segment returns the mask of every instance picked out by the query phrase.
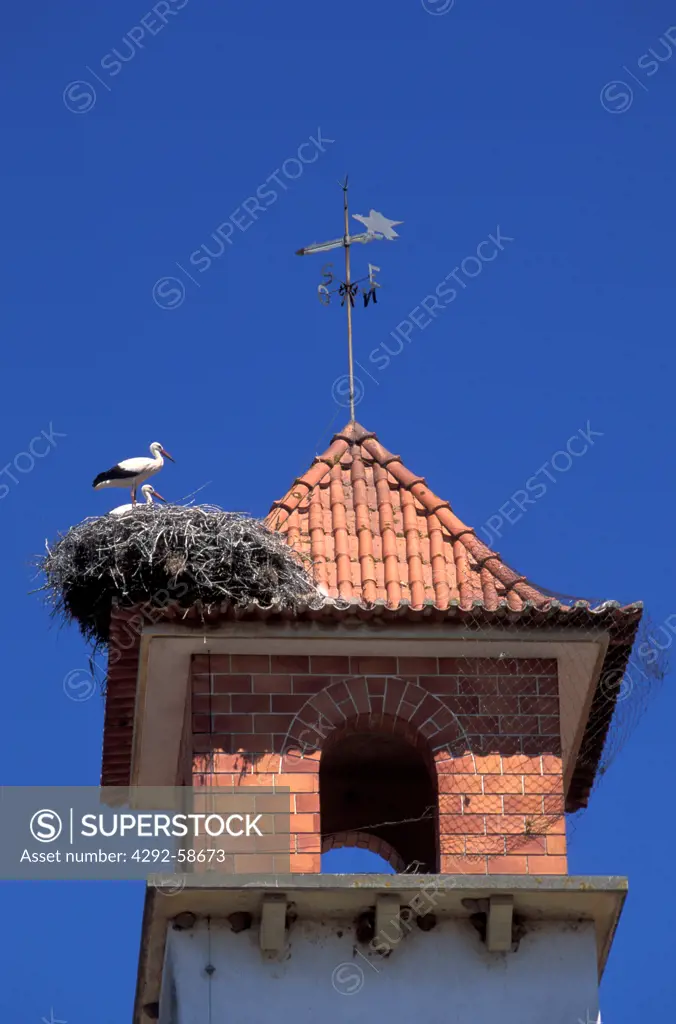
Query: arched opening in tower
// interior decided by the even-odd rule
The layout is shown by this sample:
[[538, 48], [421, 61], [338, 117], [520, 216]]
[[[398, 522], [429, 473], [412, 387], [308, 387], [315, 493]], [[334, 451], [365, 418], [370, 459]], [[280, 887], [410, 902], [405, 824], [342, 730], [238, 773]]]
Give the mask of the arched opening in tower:
[[438, 872], [438, 799], [432, 768], [418, 748], [398, 735], [368, 731], [333, 737], [323, 750], [320, 765], [320, 803], [322, 852], [339, 847], [362, 847], [380, 855], [399, 872], [409, 869], [429, 873]]

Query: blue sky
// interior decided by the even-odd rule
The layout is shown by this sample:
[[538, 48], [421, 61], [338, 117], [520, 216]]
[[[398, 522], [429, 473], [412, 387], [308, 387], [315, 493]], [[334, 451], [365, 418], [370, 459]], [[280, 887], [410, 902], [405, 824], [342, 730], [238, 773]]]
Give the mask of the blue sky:
[[[96, 784], [100, 766], [102, 702], [67, 700], [62, 680], [87, 663], [87, 651], [75, 631], [55, 629], [32, 589], [31, 560], [58, 531], [125, 499], [90, 487], [94, 473], [160, 440], [178, 460], [162, 472], [160, 491], [173, 501], [206, 484], [203, 500], [261, 515], [349, 417], [335, 401], [346, 366], [343, 314], [316, 301], [322, 257], [297, 258], [296, 248], [342, 233], [339, 178], [349, 171], [353, 212], [375, 208], [402, 223], [399, 240], [354, 252], [361, 273], [370, 257], [381, 269], [378, 306], [355, 311], [355, 353], [363, 386], [357, 417], [477, 528], [502, 516], [498, 548], [508, 562], [552, 590], [644, 601], [658, 624], [673, 613], [673, 378], [674, 103], [676, 96], [675, 14], [667, 3], [506, 4], [495, 0], [374, 0], [336, 5], [178, 1], [146, 6], [140, 2], [44, 4], [7, 8], [0, 45], [0, 85], [3, 95], [3, 271], [0, 433], [3, 655], [5, 670], [0, 777], [5, 784]], [[604, 1022], [666, 1015], [675, 1002], [670, 945], [676, 918], [670, 887], [673, 678], [669, 675], [575, 829], [569, 866], [574, 873], [628, 874], [631, 892], [603, 984]], [[130, 1019], [143, 899], [140, 883], [3, 885], [4, 917], [11, 925], [0, 1004], [6, 1019], [36, 1023], [51, 1010], [69, 1024]], [[518, 517], [510, 498], [588, 423], [596, 443], [547, 483], [546, 491]], [[455, 272], [457, 295], [421, 327], [420, 302]], [[386, 366], [372, 356], [403, 322], [408, 340]], [[477, 271], [476, 247], [498, 231], [512, 239]], [[316, 161], [298, 164], [299, 148], [320, 132]], [[258, 195], [263, 208], [248, 222], [241, 203]]]

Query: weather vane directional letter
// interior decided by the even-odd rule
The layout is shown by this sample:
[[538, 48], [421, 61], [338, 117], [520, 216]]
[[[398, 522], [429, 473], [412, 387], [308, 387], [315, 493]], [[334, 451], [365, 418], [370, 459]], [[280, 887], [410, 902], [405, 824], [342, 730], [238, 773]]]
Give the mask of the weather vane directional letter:
[[395, 240], [399, 235], [393, 228], [404, 222], [390, 220], [372, 208], [367, 216], [355, 214], [353, 218], [364, 225], [366, 232], [349, 235], [348, 178], [341, 185], [344, 199], [344, 236], [340, 238], [321, 243], [315, 243], [305, 248], [297, 250], [297, 255], [308, 255], [343, 247], [345, 251], [345, 280], [334, 278], [332, 263], [326, 264], [322, 271], [324, 281], [318, 287], [318, 296], [323, 305], [330, 305], [332, 295], [338, 295], [341, 303], [347, 311], [348, 349], [351, 421], [354, 421], [354, 386], [351, 312], [358, 294], [362, 295], [364, 308], [371, 302], [377, 303], [376, 289], [381, 287], [374, 277], [381, 268], [368, 263], [368, 275], [352, 281], [350, 269], [350, 246], [356, 243], [364, 244], [377, 240]]

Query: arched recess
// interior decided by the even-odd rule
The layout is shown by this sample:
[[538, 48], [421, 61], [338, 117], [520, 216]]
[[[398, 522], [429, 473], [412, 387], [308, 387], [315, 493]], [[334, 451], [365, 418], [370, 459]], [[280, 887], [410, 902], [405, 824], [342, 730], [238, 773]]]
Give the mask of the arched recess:
[[374, 722], [349, 721], [329, 735], [322, 747], [319, 775], [320, 811], [322, 844], [338, 837], [366, 836], [384, 844], [383, 848], [395, 854], [397, 872], [417, 862], [417, 871], [438, 872], [438, 798], [433, 759], [422, 750], [423, 740], [414, 734], [408, 722], [389, 721], [383, 716]]

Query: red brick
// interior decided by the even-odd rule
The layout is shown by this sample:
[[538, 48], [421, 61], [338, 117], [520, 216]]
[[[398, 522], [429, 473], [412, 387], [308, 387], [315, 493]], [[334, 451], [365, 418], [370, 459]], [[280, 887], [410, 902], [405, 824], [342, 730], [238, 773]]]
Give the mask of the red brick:
[[371, 709], [366, 681], [363, 677], [356, 679], [351, 679], [346, 684], [353, 702], [358, 714], [369, 714]]
[[232, 702], [233, 698], [229, 695], [202, 695], [193, 697], [192, 706], [194, 712], [202, 714], [216, 713], [225, 714], [231, 713], [232, 709]]
[[271, 706], [270, 710], [275, 713], [289, 713], [295, 715], [305, 707], [307, 702], [303, 695], [288, 694], [273, 694], [267, 698], [271, 700]]
[[251, 693], [252, 681], [251, 676], [212, 676], [212, 688], [214, 693]]
[[319, 814], [296, 814], [292, 815], [290, 821], [291, 831], [295, 833], [315, 833], [319, 832]]
[[502, 756], [502, 769], [504, 774], [541, 774], [541, 768], [540, 758], [520, 754], [507, 756]]
[[443, 674], [452, 675], [461, 675], [470, 674], [473, 670], [473, 666], [477, 659], [455, 658], [442, 658], [439, 658], [439, 672]]
[[464, 854], [466, 847], [466, 838], [463, 836], [451, 836], [445, 835], [440, 837], [440, 853], [445, 854]]
[[480, 814], [498, 815], [503, 813], [502, 795], [471, 795], [464, 800], [464, 813], [473, 815]]
[[192, 719], [192, 729], [194, 733], [207, 733], [211, 731], [211, 719], [209, 715], [199, 715], [193, 714]]
[[475, 775], [448, 774], [439, 777], [439, 793], [458, 793], [483, 794], [483, 778], [479, 775]]
[[438, 814], [443, 815], [462, 814], [463, 807], [461, 794], [448, 794], [441, 792], [438, 798]]
[[543, 697], [523, 696], [518, 699], [520, 705], [519, 709], [522, 714], [555, 716], [559, 716], [559, 702], [557, 697]]
[[521, 744], [521, 738], [507, 736], [503, 737], [498, 734], [493, 734], [487, 733], [474, 735], [470, 734], [466, 736], [468, 750], [473, 752], [477, 755], [496, 755], [504, 753], [510, 754], [516, 748], [515, 744]]
[[563, 787], [563, 780], [561, 775], [550, 775], [536, 776], [532, 776], [524, 776], [524, 792], [528, 794], [561, 794]]
[[264, 853], [257, 853], [243, 854], [237, 853], [234, 857], [234, 872], [239, 875], [265, 873], [274, 871], [275, 860], [272, 854]]
[[202, 655], [193, 655], [191, 666], [193, 674], [214, 673], [229, 673], [231, 670], [230, 655], [226, 654], [204, 654]]
[[270, 656], [258, 654], [231, 654], [232, 672], [263, 673], [270, 671]]
[[253, 716], [250, 714], [226, 715], [218, 714], [213, 716], [214, 724], [214, 732], [219, 733], [253, 732]]
[[254, 714], [254, 729], [255, 733], [264, 732], [276, 733], [286, 735], [291, 727], [293, 720], [292, 716], [288, 714]]
[[436, 674], [438, 671], [438, 660], [434, 657], [398, 657], [398, 674], [406, 676], [412, 676]]
[[499, 856], [495, 857], [489, 857], [487, 865], [489, 874], [528, 874], [528, 858], [524, 855], [520, 856], [516, 855], [508, 855], [503, 857]]
[[546, 846], [548, 855], [565, 855], [567, 851], [567, 843], [565, 835], [546, 835]]
[[[484, 777], [484, 792], [487, 794], [523, 794], [523, 777], [516, 775], [493, 775]], [[541, 780], [542, 776], [527, 776], [528, 779], [534, 778], [537, 782]]]
[[297, 843], [297, 852], [301, 854], [316, 853], [321, 854], [321, 838], [318, 831], [315, 833], [301, 833], [296, 835]]
[[498, 836], [471, 836], [466, 838], [466, 850], [468, 854], [484, 854], [489, 855], [504, 854], [505, 850], [505, 841], [504, 837]]
[[531, 814], [541, 814], [543, 809], [542, 803], [543, 797], [535, 794], [529, 795], [516, 795], [504, 796], [504, 814], [511, 814], [524, 815]]
[[336, 684], [331, 676], [293, 675], [293, 692], [309, 695], [331, 690], [336, 686], [342, 684]]
[[437, 772], [439, 775], [456, 773], [465, 774], [474, 774], [476, 770], [474, 758], [469, 755], [458, 757], [449, 757], [447, 753], [442, 753], [435, 757]]
[[220, 694], [243, 693], [252, 691], [252, 677], [249, 675], [213, 675], [213, 690], [214, 694]]
[[538, 718], [534, 716], [521, 715], [517, 716], [510, 716], [506, 715], [500, 718], [500, 732], [504, 735], [515, 735], [538, 734]]
[[543, 754], [542, 757], [543, 772], [546, 774], [562, 774], [562, 763], [561, 758], [547, 754]]
[[196, 734], [193, 739], [193, 750], [194, 754], [207, 753], [220, 750], [230, 752], [232, 751], [232, 737], [228, 734]]
[[462, 695], [494, 695], [498, 694], [497, 683], [496, 677], [480, 677], [460, 677], [458, 680], [458, 693]]
[[517, 715], [519, 712], [519, 698], [514, 696], [487, 695], [476, 697], [478, 706], [477, 711], [482, 714], [491, 715]]
[[524, 754], [539, 756], [545, 752], [556, 753], [560, 752], [560, 738], [551, 735], [545, 736], [539, 734], [536, 736], [525, 736], [521, 738], [520, 742], [522, 750]]
[[213, 758], [213, 765], [212, 769], [214, 773], [231, 772], [240, 772], [242, 765], [242, 760], [240, 756], [236, 754], [216, 753]]
[[365, 656], [355, 655], [350, 658], [351, 672], [356, 675], [367, 674], [390, 675], [396, 675], [397, 671], [397, 659], [393, 657], [377, 656]]
[[277, 785], [284, 787], [288, 787], [292, 793], [306, 792], [307, 793], [318, 792], [319, 775], [318, 770], [314, 772], [286, 772], [277, 777]]
[[211, 690], [211, 683], [210, 676], [200, 675], [197, 676], [193, 675], [191, 689], [193, 694], [208, 694]]
[[497, 679], [498, 691], [501, 696], [524, 695], [537, 696], [537, 681], [536, 677], [507, 676]]
[[527, 838], [516, 838], [512, 840], [514, 844], [513, 848], [508, 849], [508, 853], [515, 853], [519, 855], [527, 855], [546, 856], [546, 840], [544, 836], [530, 836]]
[[[238, 778], [238, 783], [240, 786], [253, 787], [273, 787], [276, 776], [272, 773], [243, 773]], [[279, 805], [272, 805], [274, 810], [279, 810]], [[263, 808], [256, 805], [256, 810], [263, 810]]]
[[473, 760], [476, 772], [485, 775], [493, 775], [501, 773], [501, 759], [499, 755], [490, 754], [488, 755], [474, 755]]
[[538, 818], [538, 826], [545, 834], [560, 835], [566, 835], [566, 823], [563, 815], [555, 815]]
[[308, 656], [293, 654], [285, 655], [271, 655], [271, 673], [289, 673], [293, 674], [300, 673], [309, 673], [310, 663]]
[[418, 684], [430, 693], [437, 695], [456, 695], [458, 692], [458, 677], [444, 675], [434, 676], [425, 675], [418, 678]]
[[545, 717], [539, 718], [539, 731], [541, 735], [553, 735], [558, 736], [560, 733], [560, 723], [558, 715], [557, 716]]
[[540, 676], [555, 675], [557, 663], [555, 659], [528, 658], [518, 659], [518, 670], [519, 674], [534, 676]]
[[403, 697], [406, 685], [403, 681], [395, 678], [388, 678], [385, 697], [385, 713], [394, 716], [398, 715], [400, 703]]
[[440, 814], [439, 821], [440, 834], [485, 834], [485, 830], [484, 821], [482, 817], [476, 815], [452, 814]]
[[294, 796], [296, 812], [319, 813], [320, 805], [318, 793], [298, 793]]
[[339, 706], [346, 701], [349, 701], [351, 706], [352, 699], [345, 683], [334, 683], [332, 687], [326, 692], [331, 695], [331, 699], [334, 701], [335, 705]]
[[489, 815], [485, 816], [486, 832], [490, 834], [521, 835], [525, 832], [525, 820], [523, 816], [517, 815]]
[[349, 657], [333, 656], [311, 656], [310, 661], [310, 672], [321, 674], [349, 674]]
[[499, 718], [488, 716], [463, 716], [462, 725], [465, 733], [469, 735], [492, 735], [499, 732]]
[[299, 751], [298, 754], [290, 753], [283, 755], [281, 761], [281, 770], [282, 776], [279, 781], [280, 784], [286, 784], [283, 780], [287, 773], [295, 774], [300, 773], [311, 773], [318, 774], [319, 770], [319, 752], [307, 750], [303, 752]]
[[287, 675], [255, 675], [253, 678], [253, 693], [290, 693], [292, 690], [292, 683], [291, 676]]
[[412, 681], [407, 681], [405, 688], [405, 701], [417, 707], [423, 701], [429, 692]]
[[559, 687], [558, 687], [558, 679], [538, 679], [538, 694], [544, 696], [558, 696]]
[[369, 676], [367, 679], [367, 685], [370, 696], [384, 696], [386, 687], [387, 680], [382, 677], [373, 677]]
[[[412, 726], [419, 728], [436, 714], [440, 709], [440, 704], [435, 698], [428, 694], [421, 704], [417, 708], [410, 720]], [[388, 690], [388, 697], [385, 703], [387, 707], [391, 707], [392, 691]], [[388, 679], [388, 687], [392, 681]]]
[[232, 712], [236, 713], [241, 712], [270, 712], [270, 696], [266, 694], [242, 694], [240, 695], [235, 695], [231, 698], [232, 704]]
[[476, 670], [477, 674], [492, 674], [500, 676], [511, 675], [522, 675], [527, 674], [533, 669], [529, 664], [528, 659], [508, 658], [481, 658], [476, 660]]
[[451, 855], [445, 855], [441, 857], [441, 869], [443, 874], [486, 874], [486, 866], [485, 859], [464, 857]]
[[232, 789], [234, 791], [238, 784], [239, 774], [218, 773], [214, 774], [195, 776], [203, 779], [204, 781], [198, 784], [201, 789], [204, 786]]
[[399, 710], [399, 718], [409, 721], [415, 712], [417, 706], [402, 700]]
[[262, 753], [271, 749], [273, 745], [272, 734], [251, 734], [233, 734], [231, 738], [232, 745], [235, 750], [239, 750], [250, 753]]
[[290, 854], [290, 871], [293, 873], [319, 873], [321, 869], [321, 861], [320, 854]]
[[528, 870], [530, 874], [556, 874], [567, 875], [567, 860], [565, 856], [548, 856], [528, 856]]
[[555, 795], [546, 795], [544, 798], [544, 810], [545, 814], [564, 814], [564, 800], [563, 796]]
[[480, 696], [476, 695], [469, 696], [465, 695], [461, 696], [449, 695], [442, 698], [444, 704], [456, 715], [461, 717], [474, 715], [478, 717], [480, 709]]

